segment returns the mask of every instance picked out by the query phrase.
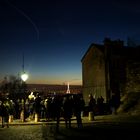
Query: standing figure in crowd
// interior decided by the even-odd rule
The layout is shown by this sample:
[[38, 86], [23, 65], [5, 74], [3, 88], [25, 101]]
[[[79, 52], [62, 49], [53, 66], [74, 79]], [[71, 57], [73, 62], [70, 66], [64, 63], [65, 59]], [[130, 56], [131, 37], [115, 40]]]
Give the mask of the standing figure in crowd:
[[96, 102], [95, 98], [92, 96], [92, 94], [89, 95], [89, 100], [88, 104], [89, 112], [93, 112], [95, 115]]
[[62, 101], [62, 97], [57, 95], [55, 95], [53, 99], [51, 105], [52, 103], [52, 108], [51, 108], [53, 113], [53, 117], [55, 121], [56, 119], [56, 131], [59, 131], [59, 126], [61, 114]]
[[62, 101], [62, 97], [61, 97], [57, 95], [54, 97], [54, 107], [56, 107], [52, 109], [55, 109], [51, 111], [55, 111], [56, 125], [56, 131], [59, 131], [59, 126], [61, 114]]
[[46, 114], [45, 103], [45, 99], [44, 99], [39, 103], [41, 104], [40, 111], [41, 115], [40, 113], [41, 116], [39, 116], [43, 119], [46, 118]]
[[120, 104], [120, 100], [119, 96], [118, 96], [114, 93], [112, 93], [112, 96], [110, 100], [110, 105], [112, 114], [117, 114], [117, 108], [118, 108]]
[[45, 107], [46, 117], [46, 121], [49, 121], [51, 118], [51, 103], [52, 99], [50, 97], [46, 99], [45, 100], [45, 104], [44, 102]]
[[73, 99], [74, 101], [74, 113], [76, 117], [77, 123], [78, 128], [81, 128], [82, 127], [82, 123], [81, 112], [84, 110], [85, 102], [82, 96], [80, 95], [75, 95]]
[[104, 113], [104, 98], [101, 96], [97, 98], [97, 106], [99, 115], [103, 115]]
[[40, 119], [41, 111], [41, 97], [40, 97], [38, 92], [35, 99], [34, 106], [35, 112], [38, 116]]
[[15, 117], [16, 119], [20, 119], [20, 111], [21, 113], [20, 108], [20, 99], [17, 99], [15, 102], [15, 107], [14, 105], [15, 109]]
[[9, 109], [7, 105], [8, 104], [6, 104], [2, 102], [1, 105], [0, 109], [1, 113], [2, 121], [2, 128], [6, 126], [8, 129], [9, 127]]
[[71, 95], [65, 95], [67, 96], [63, 98], [63, 116], [65, 120], [66, 128], [69, 128], [67, 127], [71, 128], [71, 120], [73, 112], [73, 102], [70, 96]]

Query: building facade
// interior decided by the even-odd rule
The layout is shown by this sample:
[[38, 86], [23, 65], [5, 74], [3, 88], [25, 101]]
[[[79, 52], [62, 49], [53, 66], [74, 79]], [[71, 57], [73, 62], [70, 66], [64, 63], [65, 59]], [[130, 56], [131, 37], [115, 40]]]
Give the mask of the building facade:
[[88, 97], [91, 93], [95, 98], [96, 99], [101, 96], [103, 97], [105, 102], [108, 102], [111, 97], [112, 93], [117, 95], [119, 98], [122, 90], [122, 88], [123, 86], [126, 81], [125, 58], [123, 53], [124, 51], [123, 41], [118, 40], [116, 41], [112, 41], [109, 39], [105, 39], [103, 45], [95, 44], [91, 44], [89, 48], [83, 57], [81, 61], [82, 63], [82, 72], [83, 90], [83, 94], [86, 104], [88, 101]]

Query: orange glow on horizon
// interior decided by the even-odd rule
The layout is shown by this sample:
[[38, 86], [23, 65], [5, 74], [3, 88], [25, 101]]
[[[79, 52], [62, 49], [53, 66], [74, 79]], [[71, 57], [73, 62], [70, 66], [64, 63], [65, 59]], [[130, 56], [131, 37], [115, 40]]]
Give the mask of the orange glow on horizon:
[[[64, 83], [64, 79], [63, 81], [61, 80], [50, 80], [44, 79], [46, 80], [42, 79], [37, 79], [31, 80], [33, 79], [28, 79], [28, 82], [26, 83], [31, 84], [52, 84], [63, 85], [67, 83], [65, 81]], [[69, 82], [70, 85], [82, 85], [82, 80], [77, 80]]]

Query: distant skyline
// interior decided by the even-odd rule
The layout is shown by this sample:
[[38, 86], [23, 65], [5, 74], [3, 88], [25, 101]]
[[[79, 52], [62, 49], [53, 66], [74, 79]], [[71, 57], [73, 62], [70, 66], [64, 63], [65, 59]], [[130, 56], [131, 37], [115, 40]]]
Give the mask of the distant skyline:
[[22, 56], [24, 52], [25, 67], [25, 71], [29, 74], [29, 78], [26, 83], [47, 84], [63, 84], [69, 82], [70, 85], [75, 84], [82, 84], [82, 67], [81, 60], [84, 54], [85, 54], [91, 43], [97, 43], [102, 44], [105, 37], [107, 37], [113, 40], [119, 39], [124, 41], [126, 45], [127, 37], [133, 38], [140, 41], [140, 2], [135, 0], [108, 0], [104, 1], [100, 0], [96, 1], [90, 0], [35, 0], [0, 0], [0, 16], [1, 20], [0, 27], [0, 79], [4, 79], [4, 76], [10, 75], [14, 75], [16, 76], [22, 72]]

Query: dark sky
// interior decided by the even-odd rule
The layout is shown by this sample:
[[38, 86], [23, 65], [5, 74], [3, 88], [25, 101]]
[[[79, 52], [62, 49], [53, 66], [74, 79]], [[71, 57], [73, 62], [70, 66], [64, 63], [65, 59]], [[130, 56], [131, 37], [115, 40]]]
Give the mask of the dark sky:
[[128, 37], [139, 39], [140, 33], [140, 1], [131, 0], [97, 0], [99, 1], [91, 0], [1, 0], [0, 3], [0, 79], [7, 75], [16, 75], [22, 71], [22, 57], [24, 52], [25, 70], [29, 75], [28, 83], [32, 83], [61, 84], [68, 81], [72, 84], [81, 84], [82, 78], [82, 70], [81, 59], [87, 50], [91, 43], [102, 43], [105, 37], [108, 37], [112, 39], [120, 39], [126, 42]]

